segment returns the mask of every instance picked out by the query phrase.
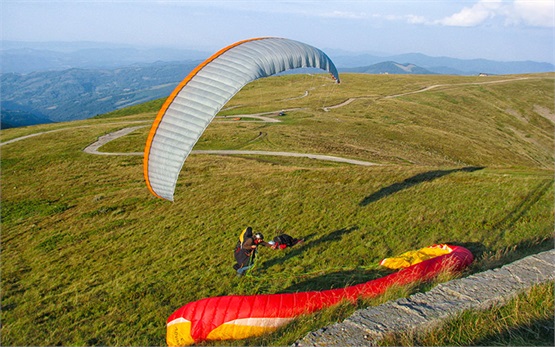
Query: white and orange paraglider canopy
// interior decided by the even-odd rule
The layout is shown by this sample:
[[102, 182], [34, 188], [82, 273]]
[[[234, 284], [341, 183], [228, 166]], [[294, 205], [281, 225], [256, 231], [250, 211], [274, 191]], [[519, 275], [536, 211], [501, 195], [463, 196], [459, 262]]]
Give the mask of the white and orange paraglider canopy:
[[218, 112], [243, 86], [256, 79], [273, 75], [288, 70], [299, 68], [318, 68], [329, 72], [338, 83], [339, 79], [337, 70], [330, 58], [319, 49], [300, 42], [282, 38], [264, 37], [240, 41], [220, 50], [198, 66], [177, 86], [158, 113], [149, 134], [144, 153], [144, 175], [148, 189], [156, 196], [172, 201], [178, 176], [185, 161], [199, 138]]

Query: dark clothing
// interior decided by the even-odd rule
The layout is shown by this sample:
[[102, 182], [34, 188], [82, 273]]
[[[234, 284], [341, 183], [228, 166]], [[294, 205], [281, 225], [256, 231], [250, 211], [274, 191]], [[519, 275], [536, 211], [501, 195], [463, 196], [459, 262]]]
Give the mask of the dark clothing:
[[238, 263], [233, 268], [237, 267], [236, 270], [245, 266], [247, 266], [254, 262], [255, 254], [256, 254], [255, 249], [252, 248], [253, 242], [253, 238], [247, 238], [242, 244], [238, 243], [234, 253], [235, 259]]
[[271, 245], [264, 241], [261, 241], [256, 245], [253, 237], [246, 237], [241, 245], [241, 241], [238, 241], [237, 245], [235, 249], [234, 256], [237, 263], [232, 267], [239, 272], [240, 269], [250, 266], [254, 265], [254, 260], [256, 256], [256, 250], [258, 246], [263, 245], [261, 246], [271, 247]]
[[276, 246], [274, 247], [282, 249], [289, 247], [292, 247], [297, 244], [303, 242], [304, 240], [296, 238], [291, 237], [290, 235], [285, 234], [281, 234], [275, 237], [274, 237], [273, 241], [274, 241]]

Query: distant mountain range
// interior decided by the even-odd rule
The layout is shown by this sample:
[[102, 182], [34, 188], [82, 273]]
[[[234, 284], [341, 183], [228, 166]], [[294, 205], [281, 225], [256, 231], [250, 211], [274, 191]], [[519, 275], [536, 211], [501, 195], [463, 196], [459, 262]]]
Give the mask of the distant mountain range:
[[[196, 50], [165, 48], [140, 48], [130, 45], [112, 44], [92, 42], [29, 42], [3, 41], [0, 51], [2, 73], [26, 73], [42, 71], [63, 70], [74, 68], [97, 68], [110, 69], [118, 67], [125, 67], [135, 64], [147, 64], [157, 62], [181, 62], [205, 59], [213, 53]], [[483, 59], [461, 59], [445, 57], [431, 57], [423, 54], [413, 53], [397, 55], [379, 54], [363, 54], [330, 49], [324, 49], [339, 69], [364, 67], [384, 62], [393, 61], [403, 65], [413, 64], [434, 73], [464, 75], [475, 75], [479, 73], [498, 74], [509, 74], [534, 73], [555, 71], [555, 67], [552, 62], [519, 61], [515, 62], [496, 61]]]
[[[210, 53], [188, 50], [160, 49], [143, 49], [85, 42], [77, 43], [33, 43], [3, 42], [1, 53], [2, 69], [0, 84], [2, 88], [1, 103], [1, 128], [83, 119], [132, 105], [168, 96], [178, 83], [203, 60], [208, 57]], [[445, 74], [474, 75], [479, 73], [500, 74], [532, 73], [555, 71], [553, 64], [533, 62], [498, 62], [480, 59], [470, 60], [431, 57], [420, 54], [410, 54], [382, 57], [367, 54], [359, 55], [347, 55], [337, 52], [338, 56], [330, 55], [340, 72], [380, 74]]]
[[393, 61], [387, 61], [363, 67], [347, 68], [339, 68], [339, 72], [356, 73], [379, 74], [435, 74], [435, 73], [423, 68], [413, 64], [408, 63], [404, 64], [400, 64]]
[[1, 69], [2, 73], [14, 72], [23, 74], [41, 71], [57, 71], [75, 68], [95, 69], [99, 68], [110, 69], [138, 64], [148, 64], [163, 61], [167, 62], [174, 61], [180, 62], [198, 60], [203, 60], [209, 56], [208, 52], [180, 49], [158, 48], [139, 48], [130, 46], [91, 42], [25, 42], [3, 41], [1, 51]]
[[492, 74], [511, 74], [534, 73], [550, 72], [555, 71], [555, 65], [545, 62], [523, 61], [509, 62], [495, 61], [483, 59], [472, 59], [468, 60], [445, 57], [432, 57], [417, 53], [386, 56], [379, 56], [367, 54], [357, 55], [346, 55], [339, 53], [337, 56], [330, 55], [337, 67], [344, 68], [354, 68], [376, 64], [386, 61], [392, 61], [400, 63], [404, 65], [409, 64], [413, 64], [437, 74], [464, 75], [476, 75], [481, 73]]
[[34, 115], [34, 124], [84, 119], [128, 106], [168, 96], [176, 86], [201, 61], [192, 61], [180, 63], [159, 63], [144, 65], [135, 65], [123, 68], [111, 69], [81, 69], [75, 68], [59, 71], [47, 71], [24, 74], [9, 73], [0, 75], [0, 83], [2, 87], [1, 113], [2, 127], [29, 125], [32, 119], [23, 115]]

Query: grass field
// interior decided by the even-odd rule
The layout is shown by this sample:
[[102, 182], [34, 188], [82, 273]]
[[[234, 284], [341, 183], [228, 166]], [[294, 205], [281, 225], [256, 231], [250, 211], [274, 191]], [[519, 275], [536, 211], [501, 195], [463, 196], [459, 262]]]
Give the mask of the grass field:
[[[105, 134], [127, 127], [143, 124], [147, 126], [100, 148], [105, 152], [142, 152], [151, 122], [163, 101], [158, 100], [88, 120], [1, 130], [2, 143], [27, 135], [48, 132], [1, 146], [2, 192], [2, 330], [1, 345], [165, 345], [165, 320], [176, 309], [190, 301], [216, 295], [292, 292], [343, 287], [383, 276], [387, 272], [376, 264], [383, 258], [436, 243], [450, 242], [468, 247], [477, 258], [468, 273], [489, 269], [553, 247], [554, 205], [554, 74], [483, 77], [368, 75], [345, 74], [338, 86], [325, 75], [293, 75], [267, 78], [248, 85], [229, 102], [220, 115], [209, 127], [194, 149], [234, 149], [299, 152], [331, 155], [374, 162], [381, 165], [367, 167], [297, 158], [258, 156], [191, 155], [182, 169], [173, 204], [150, 196], [143, 180], [142, 156], [102, 156], [83, 153], [83, 149]], [[254, 277], [235, 278], [232, 253], [238, 233], [248, 225], [272, 238], [280, 230], [306, 240], [302, 246], [281, 251], [261, 250]], [[257, 340], [215, 343], [222, 345], [288, 345], [312, 330], [344, 318], [357, 307], [344, 304], [297, 321], [272, 335]], [[276, 123], [234, 121], [242, 115], [292, 109]], [[387, 299], [392, 299], [423, 288], [413, 288], [390, 293]], [[355, 99], [343, 107], [324, 109], [351, 99]], [[359, 306], [376, 304], [380, 299]]]

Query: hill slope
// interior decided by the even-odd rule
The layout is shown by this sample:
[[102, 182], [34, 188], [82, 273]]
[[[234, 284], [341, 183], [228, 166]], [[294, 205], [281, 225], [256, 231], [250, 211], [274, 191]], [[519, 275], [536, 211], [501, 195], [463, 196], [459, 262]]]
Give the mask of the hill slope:
[[[339, 86], [323, 75], [278, 76], [249, 84], [228, 103], [218, 118], [209, 127], [194, 149], [228, 149], [286, 151], [332, 155], [382, 164], [370, 167], [305, 159], [254, 155], [223, 156], [194, 154], [188, 158], [178, 182], [175, 204], [153, 198], [144, 186], [140, 154], [161, 100], [88, 120], [1, 130], [2, 146], [2, 345], [164, 345], [166, 319], [175, 309], [188, 302], [209, 296], [318, 290], [364, 282], [388, 273], [376, 265], [382, 258], [435, 243], [454, 242], [469, 248], [478, 259], [470, 271], [482, 271], [553, 246], [553, 173], [554, 95], [552, 74], [490, 77], [371, 75], [344, 74]], [[255, 277], [235, 278], [232, 251], [238, 233], [249, 224], [271, 238], [281, 230], [307, 241], [301, 246], [281, 251], [261, 249]], [[343, 306], [332, 314], [317, 315], [292, 327], [294, 337], [284, 330], [258, 340], [236, 342], [240, 345], [288, 345], [311, 330], [349, 314], [355, 307]], [[82, 150], [102, 136], [123, 128], [146, 125], [100, 148], [103, 152], [129, 155], [91, 155]], [[263, 122], [245, 115], [286, 110], [285, 115], [273, 117], [281, 122]]]

